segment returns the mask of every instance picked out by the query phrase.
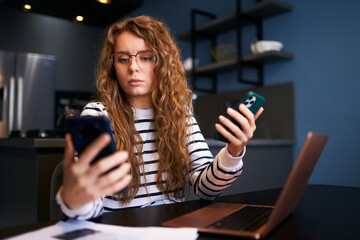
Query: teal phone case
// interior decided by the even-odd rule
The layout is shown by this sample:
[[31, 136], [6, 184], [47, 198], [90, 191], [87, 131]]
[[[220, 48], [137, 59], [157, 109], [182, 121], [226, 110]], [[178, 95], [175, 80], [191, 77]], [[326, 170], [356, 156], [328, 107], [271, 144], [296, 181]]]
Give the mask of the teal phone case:
[[[265, 98], [260, 95], [256, 93], [251, 91], [252, 92], [248, 92], [242, 100], [238, 103], [234, 109], [237, 111], [239, 111], [239, 109], [238, 108], [241, 103], [245, 104], [245, 106], [249, 108], [250, 111], [254, 114], [256, 114], [260, 108], [264, 105], [265, 101]], [[214, 135], [214, 139], [228, 143], [229, 141], [224, 137], [217, 131], [216, 131]], [[228, 118], [234, 123], [238, 126], [240, 127], [238, 123], [232, 118], [229, 116], [225, 116]]]

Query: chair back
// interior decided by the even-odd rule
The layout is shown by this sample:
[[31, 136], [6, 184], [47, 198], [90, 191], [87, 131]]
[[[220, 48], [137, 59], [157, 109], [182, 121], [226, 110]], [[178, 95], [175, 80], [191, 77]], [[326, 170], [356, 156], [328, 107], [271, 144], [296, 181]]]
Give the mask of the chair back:
[[58, 220], [65, 219], [65, 217], [62, 212], [57, 203], [55, 198], [58, 191], [62, 184], [63, 176], [63, 165], [62, 160], [56, 167], [52, 175], [50, 191], [50, 220]]

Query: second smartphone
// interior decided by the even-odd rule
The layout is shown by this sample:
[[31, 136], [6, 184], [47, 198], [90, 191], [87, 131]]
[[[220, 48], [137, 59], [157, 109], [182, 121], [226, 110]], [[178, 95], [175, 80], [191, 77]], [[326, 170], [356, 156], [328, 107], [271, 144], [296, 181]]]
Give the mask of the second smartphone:
[[[260, 95], [256, 93], [251, 91], [246, 94], [242, 100], [238, 103], [234, 109], [235, 110], [239, 112], [239, 105], [242, 104], [243, 104], [255, 115], [258, 111], [264, 104], [265, 102], [265, 98]], [[214, 135], [214, 139], [228, 143], [229, 141], [224, 137], [217, 131], [216, 131]], [[225, 116], [238, 126], [240, 127], [238, 123], [232, 118], [229, 116]]]

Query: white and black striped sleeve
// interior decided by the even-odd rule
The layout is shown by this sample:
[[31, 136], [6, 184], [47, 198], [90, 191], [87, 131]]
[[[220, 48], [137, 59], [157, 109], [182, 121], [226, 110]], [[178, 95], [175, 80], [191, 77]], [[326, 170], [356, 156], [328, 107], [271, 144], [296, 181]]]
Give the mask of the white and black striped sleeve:
[[100, 216], [103, 212], [103, 204], [102, 199], [98, 199], [92, 202], [90, 202], [86, 204], [80, 208], [75, 210], [69, 209], [65, 203], [63, 201], [60, 195], [61, 191], [61, 188], [57, 193], [56, 197], [56, 201], [64, 215], [68, 217], [69, 218], [79, 220], [85, 220], [93, 218]]
[[89, 103], [84, 107], [82, 113], [81, 111], [81, 116], [99, 116], [108, 117], [107, 111], [105, 106], [99, 102], [92, 102], [90, 103]]
[[188, 143], [188, 148], [190, 155], [190, 180], [195, 194], [204, 199], [214, 199], [224, 190], [230, 186], [238, 177], [241, 174], [243, 165], [242, 158], [245, 152], [239, 157], [233, 157], [230, 155], [225, 147], [220, 151], [214, 159], [195, 119], [196, 118], [191, 118]]

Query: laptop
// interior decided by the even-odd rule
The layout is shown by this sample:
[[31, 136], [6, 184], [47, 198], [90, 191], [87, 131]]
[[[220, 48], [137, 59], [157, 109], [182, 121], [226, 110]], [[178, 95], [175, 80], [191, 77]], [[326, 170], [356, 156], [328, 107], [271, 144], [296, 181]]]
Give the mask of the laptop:
[[277, 226], [287, 217], [292, 213], [301, 197], [313, 170], [324, 148], [329, 137], [325, 135], [312, 132], [308, 132], [307, 136], [299, 155], [277, 200], [275, 206], [268, 206], [228, 203], [214, 203], [205, 207], [162, 223], [163, 226], [172, 227], [197, 227], [199, 232], [236, 236], [259, 239], [265, 236]]

